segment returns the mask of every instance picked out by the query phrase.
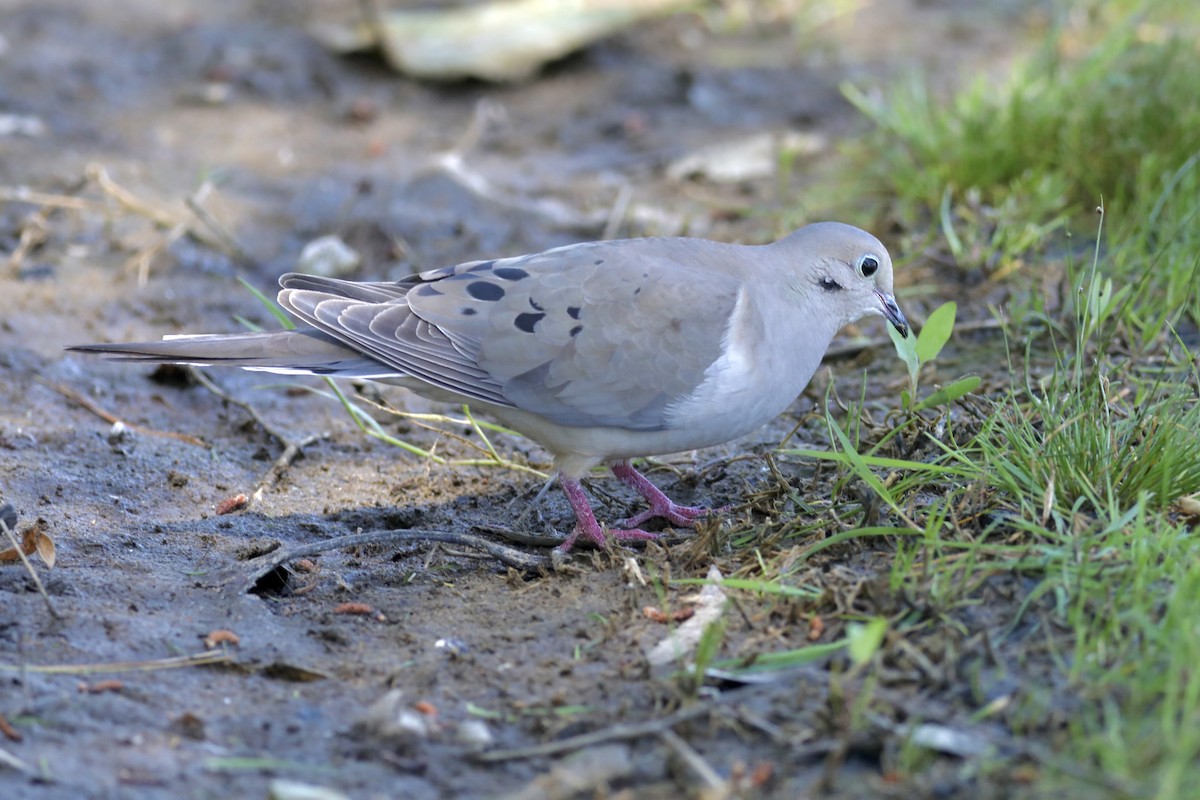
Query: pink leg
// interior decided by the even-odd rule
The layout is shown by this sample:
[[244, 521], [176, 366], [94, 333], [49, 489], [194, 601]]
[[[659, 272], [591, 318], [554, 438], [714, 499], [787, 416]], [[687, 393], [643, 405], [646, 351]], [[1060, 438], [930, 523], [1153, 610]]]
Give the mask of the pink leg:
[[639, 540], [644, 541], [658, 538], [659, 534], [637, 529], [622, 529], [610, 531], [607, 536], [597, 521], [591, 507], [587, 496], [579, 482], [560, 473], [558, 477], [559, 483], [577, 518], [576, 526], [567, 538], [557, 549], [563, 553], [569, 552], [581, 534], [599, 548], [607, 548], [609, 536], [617, 541]]
[[696, 520], [710, 513], [711, 509], [703, 507], [693, 507], [677, 505], [672, 501], [647, 478], [640, 473], [627, 460], [611, 464], [612, 473], [619, 480], [639, 493], [650, 506], [647, 510], [623, 521], [623, 525], [638, 526], [650, 519], [658, 517], [664, 518], [671, 524], [683, 527], [694, 527]]

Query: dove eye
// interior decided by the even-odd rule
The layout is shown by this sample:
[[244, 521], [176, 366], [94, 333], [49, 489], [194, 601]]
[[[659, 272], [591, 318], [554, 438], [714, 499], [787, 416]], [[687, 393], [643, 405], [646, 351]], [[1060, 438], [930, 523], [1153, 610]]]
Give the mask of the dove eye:
[[874, 256], [868, 255], [864, 255], [859, 262], [858, 269], [863, 276], [869, 278], [875, 274], [879, 267], [879, 262]]

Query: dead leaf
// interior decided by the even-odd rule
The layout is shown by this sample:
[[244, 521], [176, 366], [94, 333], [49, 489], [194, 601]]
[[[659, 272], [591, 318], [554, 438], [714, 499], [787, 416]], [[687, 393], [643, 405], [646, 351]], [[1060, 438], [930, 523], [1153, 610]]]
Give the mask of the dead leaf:
[[677, 609], [669, 614], [655, 607], [649, 606], [645, 606], [642, 610], [644, 616], [657, 623], [680, 622], [684, 621], [692, 617], [695, 613], [695, 609], [691, 607]]
[[0, 734], [2, 734], [9, 740], [13, 742], [21, 742], [23, 738], [22, 734], [12, 726], [4, 716], [0, 713]]
[[240, 643], [240, 637], [235, 633], [229, 630], [223, 629], [217, 629], [210, 632], [203, 640], [206, 649], [215, 649], [218, 645], [227, 643], [237, 647]]
[[107, 692], [120, 692], [124, 687], [124, 682], [118, 679], [107, 679], [90, 683], [80, 681], [77, 685], [79, 693], [97, 694]]
[[374, 609], [368, 604], [357, 602], [344, 602], [335, 607], [334, 614], [365, 615], [369, 615], [374, 613]]
[[22, 533], [20, 554], [15, 548], [10, 547], [0, 551], [0, 563], [20, 561], [22, 552], [25, 556], [34, 555], [35, 551], [48, 568], [53, 568], [56, 560], [56, 549], [52, 538], [43, 531], [47, 524], [44, 519], [40, 518]]
[[244, 494], [239, 494], [222, 501], [216, 506], [216, 515], [224, 515], [232, 513], [246, 507], [249, 503], [249, 498]]
[[647, 653], [647, 658], [651, 665], [660, 666], [677, 661], [685, 662], [695, 650], [706, 627], [720, 618], [725, 610], [726, 596], [721, 587], [722, 575], [715, 565], [708, 570], [705, 584], [698, 595], [691, 618], [673, 630]]
[[1194, 496], [1189, 497], [1181, 497], [1176, 500], [1175, 505], [1179, 512], [1193, 519], [1200, 519], [1200, 498]]

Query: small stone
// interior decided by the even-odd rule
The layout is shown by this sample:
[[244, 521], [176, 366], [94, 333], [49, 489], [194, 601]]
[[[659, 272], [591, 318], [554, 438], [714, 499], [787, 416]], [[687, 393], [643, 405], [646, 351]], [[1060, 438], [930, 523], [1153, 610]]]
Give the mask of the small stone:
[[483, 750], [492, 745], [494, 738], [488, 726], [484, 721], [476, 719], [469, 719], [460, 724], [456, 732], [456, 738], [459, 743], [475, 750]]
[[336, 277], [348, 274], [360, 265], [361, 255], [351, 248], [341, 239], [333, 234], [310, 241], [303, 249], [296, 264], [297, 272], [324, 277]]

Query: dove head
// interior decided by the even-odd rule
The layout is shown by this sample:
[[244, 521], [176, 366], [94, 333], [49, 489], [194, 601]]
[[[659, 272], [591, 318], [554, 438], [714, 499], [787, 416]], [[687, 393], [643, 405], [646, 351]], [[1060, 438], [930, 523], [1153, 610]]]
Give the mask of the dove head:
[[908, 336], [908, 323], [897, 305], [893, 292], [893, 271], [890, 257], [884, 245], [870, 233], [850, 225], [834, 222], [809, 224], [777, 242], [792, 266], [797, 290], [841, 317], [841, 324], [847, 324], [867, 315], [881, 315], [904, 336]]

